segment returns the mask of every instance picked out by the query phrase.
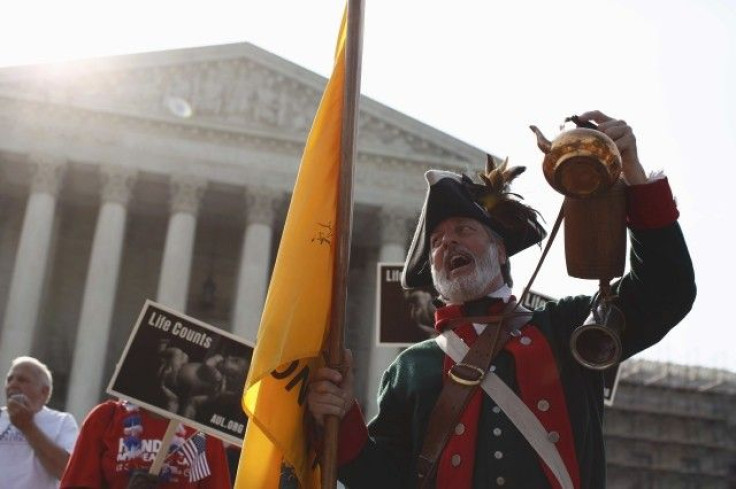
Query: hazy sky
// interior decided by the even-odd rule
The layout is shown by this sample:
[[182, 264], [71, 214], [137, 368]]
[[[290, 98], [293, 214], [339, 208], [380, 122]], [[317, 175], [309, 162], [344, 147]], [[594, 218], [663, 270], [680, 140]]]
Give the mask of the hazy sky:
[[[565, 116], [596, 108], [626, 121], [634, 128], [643, 165], [648, 170], [664, 170], [670, 179], [681, 213], [681, 222], [693, 256], [699, 292], [693, 312], [662, 342], [641, 356], [648, 358], [736, 370], [736, 327], [722, 310], [733, 294], [727, 285], [734, 282], [733, 212], [736, 205], [736, 95], [736, 3], [732, 0], [676, 0], [662, 1], [616, 0], [498, 1], [366, 0], [362, 88], [363, 94], [475, 146], [529, 167], [515, 188], [552, 223], [562, 199], [541, 178], [541, 154], [527, 125], [534, 123], [552, 138]], [[337, 30], [344, 3], [338, 0], [242, 1], [211, 0], [197, 3], [166, 0], [118, 2], [69, 0], [58, 1], [26, 0], [3, 5], [0, 33], [0, 67], [65, 59], [247, 41], [325, 76], [329, 75]], [[595, 291], [595, 282], [566, 278], [561, 237], [533, 288], [545, 294], [556, 296]], [[541, 252], [535, 248], [512, 260], [519, 294]]]

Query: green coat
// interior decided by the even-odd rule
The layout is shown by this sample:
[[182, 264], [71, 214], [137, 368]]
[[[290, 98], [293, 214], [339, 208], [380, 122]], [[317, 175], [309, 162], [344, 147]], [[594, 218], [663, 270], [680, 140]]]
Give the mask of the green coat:
[[[340, 480], [350, 488], [408, 488], [416, 486], [415, 462], [421, 447], [431, 412], [442, 388], [444, 354], [432, 339], [413, 346], [401, 353], [384, 374], [379, 394], [379, 413], [368, 425], [370, 438], [356, 459], [339, 469]], [[658, 342], [691, 308], [696, 292], [692, 264], [679, 225], [675, 223], [659, 229], [631, 231], [630, 272], [614, 284], [614, 292], [619, 295], [618, 304], [627, 318], [627, 327], [622, 337], [623, 357], [627, 358]], [[569, 341], [572, 331], [587, 318], [592, 300], [591, 296], [576, 296], [549, 303], [541, 310], [536, 311], [531, 321], [545, 335], [556, 359], [574, 435], [582, 488], [599, 489], [605, 487], [605, 459], [602, 429], [603, 417], [603, 376], [601, 372], [581, 367], [570, 354]], [[474, 487], [496, 487], [497, 478], [502, 477], [506, 488], [549, 488], [536, 453], [504, 414], [494, 412], [494, 403], [485, 395], [478, 426], [474, 480]], [[494, 362], [497, 374], [518, 393], [513, 360], [509, 352], [502, 351]], [[493, 455], [499, 451], [504, 455], [499, 461]]]

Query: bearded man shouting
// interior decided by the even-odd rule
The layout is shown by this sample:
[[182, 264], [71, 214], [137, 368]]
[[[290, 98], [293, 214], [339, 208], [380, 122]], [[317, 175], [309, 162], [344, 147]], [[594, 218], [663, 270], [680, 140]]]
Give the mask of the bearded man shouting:
[[[341, 417], [338, 478], [350, 488], [487, 488], [491, 487], [599, 489], [605, 487], [605, 458], [603, 436], [603, 373], [577, 363], [570, 349], [571, 334], [588, 318], [595, 299], [589, 296], [566, 297], [532, 313], [515, 304], [508, 258], [542, 240], [546, 234], [537, 219], [537, 213], [510, 195], [507, 185], [519, 172], [501, 167], [480, 185], [460, 174], [433, 170], [427, 172], [428, 193], [402, 273], [402, 285], [407, 288], [433, 286], [444, 306], [436, 309], [437, 338], [418, 343], [400, 354], [384, 374], [379, 394], [379, 413], [367, 426], [354, 399], [350, 352], [346, 352], [348, 368], [343, 373], [327, 368], [319, 370], [309, 387], [308, 409], [319, 425], [327, 414]], [[666, 177], [647, 178], [638, 159], [633, 131], [625, 122], [595, 111], [580, 115], [582, 121], [592, 121], [616, 143], [622, 157], [631, 248], [629, 272], [612, 285], [615, 306], [621, 310], [627, 324], [621, 338], [623, 360], [658, 342], [691, 308], [696, 292], [692, 264], [677, 219], [679, 215]]]

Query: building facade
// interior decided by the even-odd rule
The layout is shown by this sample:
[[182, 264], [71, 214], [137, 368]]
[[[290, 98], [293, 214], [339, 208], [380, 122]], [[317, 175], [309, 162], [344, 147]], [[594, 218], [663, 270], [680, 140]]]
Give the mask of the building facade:
[[[44, 360], [55, 372], [54, 406], [67, 409], [81, 419], [100, 399], [144, 301], [150, 298], [254, 342], [271, 270], [306, 137], [327, 79], [247, 43], [113, 57], [58, 65], [0, 69], [0, 292], [0, 370], [5, 373], [13, 357], [30, 354]], [[484, 152], [364, 97], [360, 107], [358, 153], [355, 165], [354, 218], [348, 304], [347, 344], [355, 350], [360, 395], [370, 413], [379, 375], [397, 350], [372, 348], [376, 261], [402, 262], [425, 191], [423, 172], [430, 166], [467, 172], [483, 168]]]
[[607, 487], [614, 489], [730, 489], [736, 487], [736, 374], [727, 371], [631, 359], [623, 364], [613, 405], [606, 408], [604, 429], [607, 457]]

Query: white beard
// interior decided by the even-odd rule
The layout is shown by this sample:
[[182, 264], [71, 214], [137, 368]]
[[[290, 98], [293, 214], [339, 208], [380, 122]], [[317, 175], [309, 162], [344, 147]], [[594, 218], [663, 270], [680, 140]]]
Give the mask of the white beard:
[[448, 278], [446, 266], [438, 273], [433, 266], [431, 270], [434, 285], [438, 293], [449, 303], [462, 303], [482, 297], [492, 291], [487, 289], [492, 281], [501, 274], [501, 267], [499, 262], [497, 246], [493, 245], [488, 248], [487, 252], [479, 256], [472, 255], [469, 250], [463, 246], [457, 246], [456, 250], [465, 252], [471, 255], [475, 265], [472, 273], [462, 275], [453, 279]]

